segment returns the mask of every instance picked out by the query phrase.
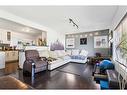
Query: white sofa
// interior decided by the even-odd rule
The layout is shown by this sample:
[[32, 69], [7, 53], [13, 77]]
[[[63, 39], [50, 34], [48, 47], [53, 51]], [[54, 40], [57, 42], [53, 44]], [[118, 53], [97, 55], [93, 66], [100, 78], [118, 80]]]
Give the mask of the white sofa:
[[85, 63], [86, 63], [88, 54], [89, 53], [85, 50], [66, 50], [68, 51], [62, 50], [58, 50], [54, 51], [39, 51], [40, 58], [41, 57], [49, 57], [57, 59], [51, 62], [49, 62], [48, 69], [51, 70], [52, 70], [65, 64], [69, 62]]
[[85, 50], [72, 50], [71, 53], [71, 55], [69, 55], [71, 58], [70, 62], [84, 63], [86, 63], [88, 55], [88, 52]]

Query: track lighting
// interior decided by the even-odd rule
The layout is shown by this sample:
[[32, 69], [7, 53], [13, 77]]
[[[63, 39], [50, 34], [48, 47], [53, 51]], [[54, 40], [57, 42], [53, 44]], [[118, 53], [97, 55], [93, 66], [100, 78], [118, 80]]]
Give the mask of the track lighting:
[[72, 23], [75, 28], [75, 25], [78, 29], [79, 28], [77, 24], [70, 18], [69, 19], [69, 23]]

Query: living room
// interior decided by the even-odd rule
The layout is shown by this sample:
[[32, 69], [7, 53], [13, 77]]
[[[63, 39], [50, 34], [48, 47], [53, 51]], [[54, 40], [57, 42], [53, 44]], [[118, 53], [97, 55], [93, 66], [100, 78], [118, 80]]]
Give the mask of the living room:
[[114, 5], [110, 6], [0, 6], [0, 62], [1, 60], [0, 69], [0, 89], [28, 89], [26, 90], [33, 89], [41, 90], [48, 89], [65, 89], [74, 90], [72, 89], [93, 90], [100, 90], [105, 89], [111, 90], [126, 89], [127, 87], [126, 80], [127, 82], [126, 67], [127, 69], [126, 61], [126, 57], [127, 35], [126, 37], [127, 29], [126, 27], [127, 23], [127, 6]]

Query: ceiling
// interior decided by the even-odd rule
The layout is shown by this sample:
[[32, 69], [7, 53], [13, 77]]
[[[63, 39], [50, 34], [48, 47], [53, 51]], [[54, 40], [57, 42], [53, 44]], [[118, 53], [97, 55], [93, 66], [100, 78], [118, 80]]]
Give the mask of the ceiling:
[[22, 33], [27, 34], [32, 36], [36, 36], [41, 35], [43, 31], [30, 27], [17, 23], [12, 21], [1, 18], [0, 19], [0, 28], [9, 30]]
[[[6, 11], [15, 15], [31, 21], [50, 28], [56, 31], [58, 31], [64, 33], [84, 32], [86, 31], [100, 29], [106, 29], [110, 27], [114, 16], [118, 8], [118, 6], [0, 6], [0, 9]], [[79, 26], [78, 30], [76, 27], [73, 27], [72, 23], [69, 23], [69, 18], [73, 19], [73, 21]]]

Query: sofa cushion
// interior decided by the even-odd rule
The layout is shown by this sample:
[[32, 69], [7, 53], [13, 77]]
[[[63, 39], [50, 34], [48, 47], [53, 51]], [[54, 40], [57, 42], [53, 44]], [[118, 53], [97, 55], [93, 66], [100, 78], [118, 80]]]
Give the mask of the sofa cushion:
[[79, 58], [77, 59], [84, 60], [86, 59], [86, 56], [79, 55]]
[[67, 55], [65, 51], [66, 50], [56, 50], [53, 52], [56, 52], [58, 57], [62, 57]]
[[72, 58], [69, 56], [62, 56], [64, 57], [59, 57], [60, 59], [65, 60], [70, 60]]
[[56, 58], [58, 59], [51, 62], [49, 62], [49, 64], [53, 64], [62, 62], [63, 60], [60, 58]]
[[72, 50], [72, 55], [79, 55], [79, 50]]
[[65, 50], [63, 50], [60, 52], [64, 55], [62, 56], [67, 56], [67, 52], [66, 54]]
[[49, 57], [54, 58], [56, 58], [57, 60], [58, 56], [57, 53], [54, 51], [49, 51]]
[[71, 55], [72, 54], [72, 50], [66, 50], [66, 55]]
[[72, 59], [85, 60], [86, 58], [86, 56], [78, 55], [72, 55], [71, 58]]
[[78, 55], [88, 56], [88, 51], [84, 50], [81, 50], [80, 54]]
[[72, 54], [71, 59], [76, 59], [77, 56], [73, 55]]
[[44, 66], [48, 65], [47, 64], [46, 62], [42, 60], [39, 60], [35, 62], [36, 64], [35, 63], [36, 68]]
[[39, 50], [39, 55], [40, 57], [44, 57], [48, 58], [49, 56], [49, 51], [47, 50], [41, 50], [40, 52]]

